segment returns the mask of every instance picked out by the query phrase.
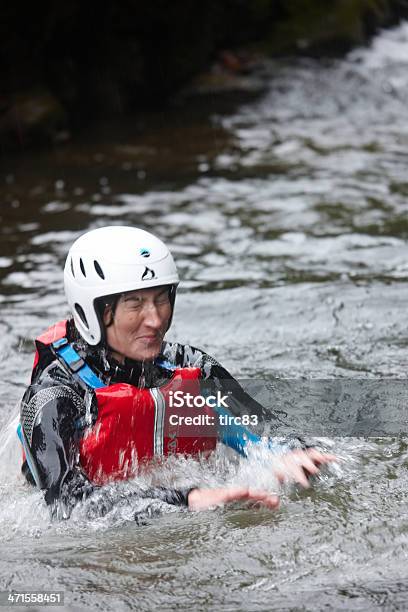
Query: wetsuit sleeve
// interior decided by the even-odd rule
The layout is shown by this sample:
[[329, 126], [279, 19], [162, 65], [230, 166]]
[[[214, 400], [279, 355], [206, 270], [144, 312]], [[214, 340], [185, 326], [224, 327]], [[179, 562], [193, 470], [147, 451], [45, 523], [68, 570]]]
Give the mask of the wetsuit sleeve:
[[278, 439], [264, 434], [267, 424], [269, 429], [271, 425], [276, 427], [281, 423], [279, 415], [268, 410], [248, 394], [227, 370], [213, 358], [203, 353], [203, 369], [205, 377], [203, 384], [207, 394], [219, 392], [225, 399], [214, 407], [218, 429], [219, 441], [231, 448], [243, 456], [248, 456], [248, 450], [251, 445], [262, 445], [273, 453], [280, 454], [296, 448], [303, 448], [303, 441], [297, 438]]
[[192, 487], [180, 489], [170, 489], [162, 487], [156, 487], [154, 488], [149, 488], [139, 494], [141, 497], [145, 497], [157, 499], [161, 500], [168, 504], [182, 506], [188, 506], [188, 496], [191, 491], [198, 487]]

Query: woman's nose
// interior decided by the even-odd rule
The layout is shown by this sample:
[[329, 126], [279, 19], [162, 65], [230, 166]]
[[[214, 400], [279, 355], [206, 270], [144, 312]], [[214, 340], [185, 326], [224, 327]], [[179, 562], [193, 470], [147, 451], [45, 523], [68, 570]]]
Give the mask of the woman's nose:
[[159, 311], [156, 305], [154, 303], [150, 304], [146, 304], [144, 310], [144, 323], [149, 326], [155, 328], [160, 328], [162, 324], [162, 319], [160, 315]]

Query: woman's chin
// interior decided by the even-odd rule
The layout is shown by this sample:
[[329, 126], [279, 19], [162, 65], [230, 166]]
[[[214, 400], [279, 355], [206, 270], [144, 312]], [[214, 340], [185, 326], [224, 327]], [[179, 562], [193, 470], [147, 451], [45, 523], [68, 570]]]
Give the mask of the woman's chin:
[[146, 347], [142, 349], [131, 351], [127, 355], [127, 357], [135, 361], [152, 361], [160, 354], [161, 343], [158, 343], [156, 346]]

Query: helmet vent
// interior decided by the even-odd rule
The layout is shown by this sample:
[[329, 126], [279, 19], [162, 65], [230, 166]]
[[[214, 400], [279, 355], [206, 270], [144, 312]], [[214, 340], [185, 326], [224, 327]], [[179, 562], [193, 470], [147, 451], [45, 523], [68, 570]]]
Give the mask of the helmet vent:
[[82, 258], [80, 258], [80, 268], [84, 277], [86, 277], [86, 274], [84, 264]]
[[99, 263], [95, 260], [94, 261], [94, 266], [97, 273], [101, 279], [105, 280], [105, 276], [101, 267]]
[[77, 303], [75, 303], [74, 307], [81, 320], [86, 327], [88, 330], [89, 328], [89, 327], [83, 308]]
[[72, 256], [70, 262], [72, 275], [75, 279], [75, 275], [73, 261]]

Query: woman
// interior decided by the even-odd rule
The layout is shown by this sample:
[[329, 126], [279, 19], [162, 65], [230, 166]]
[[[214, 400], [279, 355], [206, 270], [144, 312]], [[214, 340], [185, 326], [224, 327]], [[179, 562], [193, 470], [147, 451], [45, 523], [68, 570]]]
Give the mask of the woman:
[[[129, 479], [153, 459], [178, 453], [193, 455], [212, 452], [219, 440], [246, 456], [251, 445], [264, 443], [254, 430], [242, 426], [242, 421], [256, 425], [263, 417], [263, 408], [245, 393], [227, 371], [210, 356], [193, 347], [162, 341], [171, 323], [179, 277], [172, 257], [166, 246], [152, 234], [136, 228], [113, 226], [87, 232], [76, 241], [69, 251], [64, 272], [65, 292], [74, 319], [59, 322], [36, 340], [36, 353], [31, 382], [22, 400], [19, 433], [25, 455], [23, 471], [27, 478], [45, 492], [45, 498], [53, 516], [68, 517], [73, 507], [109, 481]], [[196, 487], [180, 490], [158, 488], [140, 492], [140, 496], [157, 497], [167, 502], [198, 509], [241, 499], [259, 502], [273, 508], [278, 506], [277, 497], [243, 488], [202, 489]], [[319, 465], [335, 459], [314, 449], [277, 448], [271, 440], [268, 444], [282, 455], [270, 465], [279, 480], [293, 479], [307, 488], [309, 475], [318, 473]]]

